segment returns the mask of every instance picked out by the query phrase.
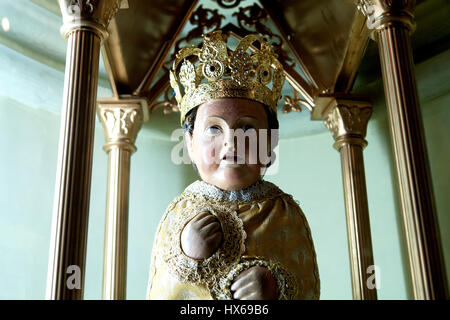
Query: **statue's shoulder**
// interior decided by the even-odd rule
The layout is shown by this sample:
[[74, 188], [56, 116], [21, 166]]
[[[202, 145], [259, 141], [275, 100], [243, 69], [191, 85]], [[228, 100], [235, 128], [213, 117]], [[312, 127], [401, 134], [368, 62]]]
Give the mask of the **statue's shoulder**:
[[165, 215], [177, 209], [178, 208], [184, 208], [192, 203], [197, 201], [199, 198], [199, 194], [195, 192], [194, 193], [193, 186], [194, 186], [198, 184], [198, 182], [196, 181], [185, 188], [182, 193], [175, 197], [169, 204], [165, 212]]
[[280, 198], [284, 200], [287, 204], [287, 205], [296, 209], [300, 211], [302, 211], [300, 203], [292, 194], [286, 192], [276, 185], [270, 182], [265, 181], [267, 182], [266, 183], [270, 184], [273, 191], [271, 194], [274, 197]]
[[281, 198], [286, 197], [292, 197], [291, 195], [286, 193], [277, 185], [276, 184], [269, 181], [263, 180], [261, 184], [260, 190], [259, 192], [263, 201], [269, 199]]

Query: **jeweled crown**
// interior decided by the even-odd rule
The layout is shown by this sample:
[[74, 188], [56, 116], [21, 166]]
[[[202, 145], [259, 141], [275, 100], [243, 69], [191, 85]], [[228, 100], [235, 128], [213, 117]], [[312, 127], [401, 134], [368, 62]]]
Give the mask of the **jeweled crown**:
[[[202, 48], [192, 46], [181, 49], [177, 54], [170, 75], [170, 84], [174, 90], [181, 116], [181, 126], [184, 122], [185, 117], [189, 111], [205, 102], [220, 98], [245, 98], [259, 102], [269, 107], [277, 115], [277, 103], [281, 96], [281, 91], [285, 80], [284, 71], [282, 65], [277, 59], [277, 55], [273, 53], [269, 43], [257, 35], [248, 35], [241, 40], [234, 51], [228, 48], [222, 33], [219, 29], [203, 36], [203, 44]], [[253, 46], [254, 42], [259, 42], [259, 47]]]

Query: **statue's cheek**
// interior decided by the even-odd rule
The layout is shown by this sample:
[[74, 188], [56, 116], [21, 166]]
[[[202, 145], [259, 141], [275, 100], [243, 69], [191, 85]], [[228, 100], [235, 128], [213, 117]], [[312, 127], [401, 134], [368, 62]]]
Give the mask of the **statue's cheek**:
[[198, 151], [202, 154], [200, 158], [202, 163], [202, 167], [206, 168], [210, 168], [216, 166], [220, 163], [219, 154], [220, 156], [220, 150], [215, 150], [217, 149], [213, 147], [215, 146], [208, 145], [204, 145], [202, 149]]

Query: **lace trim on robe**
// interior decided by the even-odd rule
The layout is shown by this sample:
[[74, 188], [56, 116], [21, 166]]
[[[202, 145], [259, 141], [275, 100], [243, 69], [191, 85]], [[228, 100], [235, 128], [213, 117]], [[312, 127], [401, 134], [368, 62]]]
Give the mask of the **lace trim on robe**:
[[197, 180], [190, 185], [185, 189], [185, 192], [197, 194], [220, 202], [236, 202], [238, 203], [255, 201], [264, 199], [271, 195], [284, 193], [274, 184], [264, 180], [260, 180], [245, 189], [239, 190], [223, 190], [213, 185], [207, 183], [201, 180]]

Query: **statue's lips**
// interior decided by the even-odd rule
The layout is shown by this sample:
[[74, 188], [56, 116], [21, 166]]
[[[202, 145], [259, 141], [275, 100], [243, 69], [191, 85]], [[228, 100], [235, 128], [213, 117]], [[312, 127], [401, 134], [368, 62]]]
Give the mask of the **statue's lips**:
[[222, 158], [221, 163], [224, 164], [245, 164], [245, 162], [244, 158], [235, 154], [227, 154]]
[[243, 160], [243, 157], [239, 156], [238, 154], [232, 153], [229, 153], [225, 154], [222, 158], [222, 160], [232, 160], [236, 161]]

